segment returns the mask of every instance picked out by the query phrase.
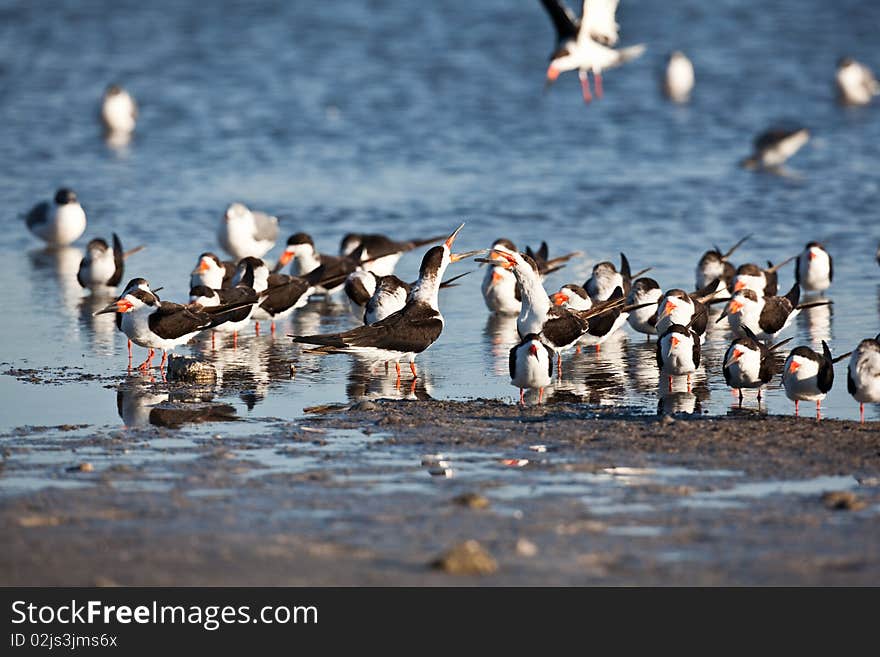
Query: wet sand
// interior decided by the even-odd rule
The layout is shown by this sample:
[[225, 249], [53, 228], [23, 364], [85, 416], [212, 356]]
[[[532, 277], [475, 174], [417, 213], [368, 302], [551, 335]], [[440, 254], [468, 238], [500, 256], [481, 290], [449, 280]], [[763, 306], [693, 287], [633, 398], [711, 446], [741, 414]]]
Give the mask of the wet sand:
[[[92, 468], [60, 467], [59, 483], [87, 482], [82, 488], [49, 488], [7, 497], [0, 512], [0, 583], [8, 585], [636, 585], [719, 584], [880, 585], [880, 425], [749, 414], [714, 418], [624, 415], [564, 403], [523, 409], [494, 401], [406, 402], [382, 400], [313, 409], [305, 421], [263, 424], [250, 435], [197, 436], [185, 442], [186, 431], [155, 427], [113, 433], [70, 428], [33, 430], [27, 441], [53, 438], [95, 464]], [[498, 563], [495, 572], [480, 576], [451, 575], [428, 565], [447, 549], [470, 538], [478, 541]], [[157, 471], [147, 464], [132, 467], [95, 457], [131, 449], [144, 440], [168, 456]], [[440, 453], [448, 460], [451, 478], [431, 476], [419, 456]], [[255, 455], [266, 451], [299, 467], [269, 467]], [[13, 464], [16, 446], [6, 448], [6, 463]], [[342, 450], [353, 435], [367, 441]], [[166, 479], [168, 486], [145, 485]]]

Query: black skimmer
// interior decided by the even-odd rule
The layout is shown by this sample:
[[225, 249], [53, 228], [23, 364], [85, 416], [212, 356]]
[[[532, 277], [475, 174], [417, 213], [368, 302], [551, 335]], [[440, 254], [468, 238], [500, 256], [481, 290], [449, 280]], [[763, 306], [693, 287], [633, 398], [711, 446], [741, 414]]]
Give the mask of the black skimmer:
[[190, 287], [204, 286], [213, 289], [221, 289], [230, 287], [236, 271], [236, 263], [231, 261], [223, 261], [215, 254], [211, 252], [205, 252], [200, 255], [196, 266], [191, 273]]
[[820, 242], [812, 241], [805, 246], [804, 251], [796, 257], [795, 278], [797, 282], [805, 292], [822, 292], [830, 287], [833, 277], [833, 265], [831, 256]]
[[838, 61], [835, 79], [838, 93], [838, 97], [841, 103], [851, 105], [864, 105], [870, 103], [873, 97], [880, 94], [880, 84], [869, 67], [849, 57], [844, 57]]
[[362, 268], [379, 276], [385, 276], [393, 274], [397, 263], [403, 254], [416, 248], [442, 241], [445, 236], [440, 236], [402, 241], [396, 241], [382, 234], [371, 234], [349, 233], [344, 236], [340, 244], [339, 255], [351, 257], [363, 262]]
[[70, 244], [80, 237], [85, 230], [87, 221], [85, 212], [80, 204], [74, 191], [67, 188], [60, 188], [56, 193], [52, 202], [42, 202], [34, 206], [27, 214], [25, 218], [27, 227], [30, 232], [51, 246], [65, 246]]
[[260, 258], [273, 248], [278, 238], [279, 230], [277, 217], [258, 211], [253, 211], [241, 203], [232, 203], [227, 209], [220, 223], [218, 230], [218, 239], [222, 248], [236, 259], [248, 257], [255, 257]]
[[701, 344], [704, 340], [708, 324], [708, 312], [707, 303], [718, 291], [717, 281], [711, 281], [703, 288], [691, 293], [676, 288], [666, 291], [659, 299], [656, 306], [656, 316], [653, 320], [657, 333], [662, 336], [672, 325], [687, 325], [693, 333], [700, 337]]
[[801, 310], [812, 307], [831, 304], [831, 300], [826, 300], [800, 304], [800, 289], [796, 282], [784, 297], [770, 296], [760, 297], [753, 290], [743, 289], [737, 292], [731, 298], [716, 323], [727, 317], [734, 333], [739, 337], [748, 337], [742, 327], [747, 326], [757, 338], [766, 342], [774, 340], [777, 335], [788, 326]]
[[246, 263], [243, 275], [239, 278], [234, 286], [223, 289], [212, 289], [205, 286], [197, 286], [190, 289], [190, 306], [198, 308], [212, 308], [220, 306], [240, 305], [239, 309], [226, 315], [223, 321], [212, 327], [212, 346], [214, 345], [216, 332], [232, 333], [233, 339], [233, 347], [237, 346], [237, 338], [238, 332], [244, 329], [250, 321], [260, 297], [254, 288], [254, 271], [252, 263]]
[[552, 349], [541, 341], [537, 334], [529, 334], [517, 345], [511, 348], [509, 354], [509, 372], [512, 385], [520, 389], [519, 403], [525, 406], [525, 389], [538, 389], [539, 393], [538, 402], [542, 403], [544, 389], [552, 383], [554, 353]]
[[138, 114], [138, 109], [134, 100], [128, 91], [115, 84], [111, 84], [105, 91], [102, 100], [100, 116], [107, 133], [117, 135], [129, 135], [134, 131]]
[[118, 236], [114, 233], [112, 251], [104, 239], [98, 238], [91, 240], [86, 247], [86, 254], [82, 260], [77, 275], [77, 280], [83, 288], [98, 289], [106, 287], [115, 288], [119, 283], [124, 273], [124, 259], [143, 249], [142, 245], [127, 252], [124, 251]]
[[691, 392], [691, 377], [700, 365], [701, 357], [701, 346], [700, 337], [692, 331], [690, 325], [673, 324], [663, 333], [657, 342], [656, 351], [656, 361], [661, 374], [668, 376], [668, 388], [671, 393], [673, 386], [673, 376], [687, 376], [687, 391]]
[[[579, 341], [578, 345], [595, 346], [597, 350], [627, 322], [631, 311], [652, 307], [656, 308], [656, 301], [628, 306], [616, 305], [590, 319], [588, 328]], [[576, 312], [590, 310], [595, 306], [582, 287], [574, 285], [568, 285], [552, 296], [555, 305], [560, 306]], [[621, 288], [617, 288], [607, 301], [618, 302], [623, 301], [623, 293]]]
[[744, 289], [752, 290], [759, 296], [775, 296], [778, 292], [778, 271], [785, 265], [794, 260], [797, 256], [792, 256], [775, 265], [768, 261], [768, 268], [764, 269], [753, 263], [744, 264], [739, 266], [732, 281], [730, 290], [731, 294]]
[[438, 339], [444, 327], [444, 320], [438, 305], [438, 296], [442, 277], [448, 265], [483, 251], [453, 254], [451, 248], [464, 223], [446, 239], [443, 245], [433, 247], [426, 252], [421, 263], [419, 277], [402, 309], [375, 324], [362, 326], [342, 333], [321, 335], [291, 336], [295, 342], [319, 346], [313, 352], [324, 353], [352, 353], [374, 362], [395, 362], [398, 382], [400, 378], [400, 360], [408, 361], [414, 378], [418, 377], [414, 359]]
[[347, 276], [343, 289], [345, 294], [349, 301], [351, 312], [356, 316], [362, 319], [365, 306], [369, 302], [376, 290], [378, 278], [373, 272], [362, 269], [353, 272]]
[[270, 272], [268, 265], [261, 258], [247, 257], [238, 262], [232, 281], [232, 285], [238, 285], [251, 270], [253, 274], [251, 286], [260, 297], [261, 301], [251, 316], [255, 324], [255, 333], [260, 334], [260, 321], [271, 321], [270, 333], [274, 335], [276, 321], [290, 314], [296, 309], [304, 306], [308, 301], [310, 295], [316, 290], [310, 279]]
[[646, 48], [643, 44], [617, 50], [612, 48], [618, 41], [618, 24], [614, 21], [618, 0], [584, 0], [581, 18], [577, 19], [561, 0], [542, 0], [542, 4], [550, 16], [557, 34], [557, 43], [546, 76], [547, 84], [553, 83], [562, 72], [578, 69], [584, 101], [588, 103], [592, 101], [588, 73], [593, 72], [596, 97], [601, 98], [603, 94], [601, 71], [621, 65], [641, 55]]
[[[607, 300], [616, 288], [620, 287], [625, 295], [629, 295], [632, 277], [630, 265], [625, 255], [621, 253], [621, 266], [619, 271], [615, 268], [614, 264], [608, 261], [599, 262], [593, 268], [591, 276], [582, 286], [594, 302]], [[642, 270], [634, 276], [638, 277], [651, 269], [647, 268]]]
[[827, 344], [823, 339], [822, 344], [822, 354], [817, 353], [807, 346], [798, 346], [791, 351], [784, 364], [782, 376], [783, 384], [787, 397], [795, 402], [795, 416], [799, 415], [799, 401], [816, 401], [817, 420], [821, 419], [821, 401], [833, 387], [834, 375], [833, 365], [838, 362], [850, 356], [851, 351], [834, 359]]
[[629, 325], [636, 331], [647, 335], [649, 341], [651, 335], [657, 335], [656, 320], [657, 306], [663, 294], [658, 282], [652, 278], [642, 277], [633, 281], [630, 291], [626, 298], [626, 304], [630, 306], [642, 306], [639, 308], [631, 311], [627, 318]]
[[168, 352], [178, 346], [186, 343], [201, 332], [225, 321], [230, 314], [242, 307], [238, 305], [203, 308], [161, 301], [150, 289], [149, 284], [143, 279], [134, 279], [127, 285], [124, 294], [94, 315], [118, 312], [121, 316], [118, 325], [133, 343], [148, 349], [147, 359], [140, 365], [140, 369], [146, 369], [150, 366], [156, 349], [163, 349], [163, 355], [160, 368], [165, 364]]
[[345, 282], [349, 274], [361, 268], [362, 262], [357, 256], [336, 256], [318, 253], [311, 235], [304, 233], [296, 233], [288, 238], [286, 247], [275, 267], [275, 271], [280, 271], [286, 264], [291, 263], [292, 273], [299, 276], [306, 277], [315, 284], [316, 292], [330, 296], [344, 288]]
[[746, 241], [752, 236], [748, 235], [740, 240], [724, 254], [716, 245], [712, 250], [706, 251], [700, 259], [696, 268], [695, 285], [696, 289], [700, 289], [706, 286], [713, 280], [718, 280], [719, 291], [730, 287], [736, 274], [736, 269], [729, 261], [730, 256]]
[[864, 423], [864, 403], [880, 403], [880, 333], [875, 338], [862, 340], [852, 354], [848, 367], [847, 387], [848, 391], [860, 405], [860, 421]]
[[668, 56], [663, 81], [663, 90], [667, 97], [674, 102], [679, 103], [688, 102], [695, 83], [694, 67], [689, 58], [680, 51], [674, 51]]
[[754, 141], [754, 153], [742, 162], [743, 167], [753, 169], [757, 168], [772, 169], [777, 169], [809, 141], [810, 135], [809, 131], [803, 127], [793, 129], [772, 129], [760, 134]]
[[742, 407], [743, 395], [743, 388], [757, 389], [757, 399], [760, 407], [762, 387], [769, 383], [777, 370], [773, 352], [793, 339], [788, 338], [769, 347], [757, 339], [748, 327], [744, 325], [743, 330], [747, 335], [734, 340], [726, 351], [723, 362], [723, 372], [726, 384], [739, 392], [739, 403]]

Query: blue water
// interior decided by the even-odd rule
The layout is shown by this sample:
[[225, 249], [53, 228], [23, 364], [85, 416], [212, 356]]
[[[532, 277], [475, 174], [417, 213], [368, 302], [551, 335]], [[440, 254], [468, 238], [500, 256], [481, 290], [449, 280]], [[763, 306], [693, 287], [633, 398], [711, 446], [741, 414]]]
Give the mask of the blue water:
[[[119, 425], [116, 385], [126, 378], [125, 341], [108, 316], [90, 317], [105, 302], [84, 295], [73, 278], [86, 241], [116, 231], [128, 247], [145, 243], [148, 249], [130, 259], [125, 277], [144, 276], [170, 300], [184, 300], [197, 253], [219, 249], [214, 232], [225, 207], [235, 199], [281, 216], [283, 233], [310, 232], [321, 249], [334, 253], [342, 233], [365, 229], [406, 237], [447, 232], [465, 220], [461, 249], [484, 247], [503, 234], [522, 246], [548, 240], [552, 253], [581, 249], [586, 255], [549, 279], [547, 289], [585, 279], [593, 263], [626, 252], [635, 269], [647, 266], [664, 287], [692, 287], [696, 259], [715, 242], [724, 247], [753, 231], [736, 262], [784, 259], [812, 239], [823, 240], [836, 259], [833, 316], [821, 309], [804, 316], [786, 334], [814, 347], [823, 338], [840, 354], [880, 330], [880, 270], [873, 258], [880, 235], [877, 200], [880, 195], [880, 106], [844, 110], [834, 102], [833, 76], [836, 59], [846, 53], [880, 69], [880, 4], [856, 1], [623, 2], [618, 16], [624, 45], [645, 42], [645, 56], [605, 76], [605, 98], [585, 107], [574, 74], [565, 74], [548, 94], [541, 91], [554, 32], [539, 3], [506, 1], [277, 3], [217, 2], [191, 6], [160, 0], [153, 2], [1, 2], [0, 14], [0, 178], [7, 228], [0, 235], [0, 293], [5, 316], [0, 361], [29, 369], [74, 366], [101, 376], [102, 382], [41, 386], [0, 376], [0, 429], [32, 424], [78, 423]], [[356, 324], [343, 310], [312, 304], [271, 336], [246, 337], [235, 351], [196, 346], [226, 372], [216, 396], [250, 418], [295, 418], [304, 407], [370, 396], [408, 396], [382, 375], [369, 379], [345, 356], [305, 356], [283, 337], [286, 333], [338, 330]], [[725, 414], [735, 402], [722, 379], [719, 360], [731, 337], [724, 330], [711, 334], [693, 393], [659, 394], [652, 349], [636, 334], [567, 362], [560, 389], [592, 404], [622, 405], [652, 414], [660, 408]], [[447, 330], [419, 362], [424, 377], [415, 394], [437, 398], [516, 397], [506, 373], [508, 323], [491, 320], [479, 294], [480, 271], [441, 295]], [[70, 250], [45, 254], [19, 216], [62, 184], [75, 188], [89, 216], [87, 232]], [[781, 119], [809, 126], [815, 138], [790, 161], [786, 178], [739, 170], [754, 135]], [[98, 98], [109, 82], [121, 82], [137, 97], [141, 113], [134, 141], [121, 149], [104, 144], [97, 118]], [[694, 62], [698, 84], [688, 106], [672, 106], [658, 91], [665, 52], [681, 48]], [[845, 365], [840, 364], [836, 386], [824, 404], [826, 417], [855, 418], [859, 409], [845, 391]], [[776, 380], [765, 405], [771, 414], [793, 411]], [[400, 262], [399, 275], [414, 279], [421, 255], [411, 253]], [[780, 274], [781, 291], [792, 285], [792, 266]]]

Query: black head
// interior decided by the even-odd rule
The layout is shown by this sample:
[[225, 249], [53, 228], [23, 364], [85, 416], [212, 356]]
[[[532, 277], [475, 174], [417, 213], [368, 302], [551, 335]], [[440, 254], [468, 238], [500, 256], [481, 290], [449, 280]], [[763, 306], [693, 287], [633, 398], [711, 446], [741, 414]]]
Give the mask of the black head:
[[105, 95], [110, 96], [117, 95], [123, 92], [122, 87], [116, 84], [111, 84], [106, 88]]
[[540, 341], [539, 335], [534, 333], [529, 333], [523, 338], [522, 343], [531, 342], [529, 341], [536, 340]]
[[667, 291], [665, 295], [668, 299], [670, 297], [690, 301], [690, 298], [688, 294], [685, 290], [676, 288]]
[[844, 56], [839, 59], [837, 63], [838, 68], [845, 67], [851, 65], [856, 62], [852, 57], [848, 56]]
[[516, 252], [517, 250], [513, 242], [506, 238], [497, 238], [493, 244], [493, 247], [502, 247], [512, 252]]
[[213, 260], [218, 266], [222, 266], [220, 258], [215, 254], [211, 252], [205, 252], [200, 254], [198, 260], [200, 261], [205, 258]]
[[436, 277], [443, 264], [444, 258], [447, 254], [446, 250], [444, 246], [434, 246], [426, 252], [422, 260], [419, 274], [420, 278], [434, 276]]
[[299, 245], [306, 244], [310, 245], [314, 247], [314, 242], [311, 236], [305, 233], [297, 233], [290, 236], [287, 241], [287, 246], [294, 246]]
[[813, 361], [818, 362], [822, 360], [819, 354], [810, 348], [806, 346], [797, 346], [790, 352], [789, 357], [798, 356], [806, 358]]
[[[363, 241], [363, 234], [353, 233], [347, 233], [342, 239], [340, 243], [340, 251], [346, 251], [355, 248]], [[291, 244], [289, 240], [287, 244]]]
[[212, 289], [206, 286], [201, 285], [195, 286], [190, 289], [189, 296], [192, 298], [197, 297], [201, 297], [212, 298], [216, 296], [216, 292]]
[[700, 259], [698, 264], [701, 267], [708, 265], [708, 264], [719, 263], [723, 261], [722, 254], [716, 249], [706, 251]]
[[578, 296], [583, 299], [588, 299], [588, 294], [584, 288], [578, 285], [574, 284], [567, 284], [562, 288], [569, 290]]
[[824, 251], [825, 249], [824, 245], [821, 243], [817, 241], [811, 241], [806, 244], [805, 249], [808, 249], [816, 247]]
[[142, 286], [149, 288], [149, 284], [147, 280], [141, 277], [137, 277], [130, 280], [123, 289], [124, 290], [123, 294], [130, 289]]
[[632, 285], [632, 289], [638, 292], [647, 292], [656, 289], [661, 289], [657, 281], [651, 278], [645, 277], [634, 280]]
[[109, 248], [108, 243], [104, 239], [100, 238], [95, 238], [90, 241], [87, 245], [87, 251], [90, 251], [94, 249], [105, 251]]
[[679, 324], [673, 324], [666, 330], [662, 337], [672, 334], [677, 334], [682, 335], [687, 337], [691, 337], [691, 332], [689, 328], [683, 325]]
[[606, 271], [610, 273], [616, 273], [617, 271], [615, 266], [612, 262], [606, 261], [597, 263], [592, 270], [594, 274], [600, 271]]
[[61, 188], [57, 190], [54, 198], [55, 204], [62, 205], [77, 202], [77, 197], [74, 191], [68, 188]]
[[763, 271], [760, 267], [755, 264], [748, 263], [740, 266], [736, 271], [736, 275], [761, 276]]
[[265, 263], [259, 258], [253, 257], [245, 257], [238, 261], [236, 267], [238, 271], [243, 271], [249, 266], [254, 270], [255, 270], [261, 267], [266, 267]]

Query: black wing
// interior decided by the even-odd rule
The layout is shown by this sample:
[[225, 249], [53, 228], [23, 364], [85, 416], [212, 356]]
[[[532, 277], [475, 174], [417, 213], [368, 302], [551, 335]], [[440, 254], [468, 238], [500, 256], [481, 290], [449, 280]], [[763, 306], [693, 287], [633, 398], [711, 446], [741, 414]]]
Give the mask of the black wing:
[[300, 277], [295, 277], [278, 274], [269, 274], [267, 293], [260, 307], [273, 316], [288, 309], [297, 303], [310, 287], [307, 281]]
[[550, 309], [550, 316], [545, 322], [541, 333], [550, 344], [557, 348], [562, 348], [572, 343], [582, 336], [591, 326], [589, 321], [566, 309], [555, 306]]
[[833, 260], [830, 254], [828, 254], [829, 264], [829, 281], [833, 281]]
[[346, 347], [369, 347], [391, 351], [420, 353], [429, 347], [441, 334], [443, 327], [443, 321], [434, 310], [425, 304], [413, 304], [371, 325], [358, 327], [342, 333], [307, 336], [293, 336], [294, 342], [320, 345], [343, 351]]
[[695, 367], [699, 367], [701, 359], [701, 345], [699, 336], [692, 331], [691, 332], [691, 336], [693, 343], [693, 360]]
[[857, 391], [855, 383], [852, 377], [852, 373], [848, 368], [847, 377], [847, 389], [850, 395], [854, 395]]
[[348, 275], [354, 271], [359, 267], [359, 262], [355, 259], [347, 257], [328, 256], [321, 254], [321, 265], [305, 276], [311, 285], [331, 288], [343, 284]]
[[691, 330], [699, 336], [702, 336], [706, 332], [708, 324], [708, 308], [702, 303], [698, 301], [694, 301], [694, 313], [691, 322]]
[[834, 377], [833, 362], [832, 354], [827, 344], [823, 339], [822, 344], [823, 355], [817, 376], [817, 386], [821, 392], [826, 393], [832, 389]]
[[518, 347], [522, 345], [522, 343], [514, 346], [510, 349], [509, 356], [509, 370], [510, 378], [513, 379], [516, 373], [515, 371], [516, 367], [516, 354]]
[[77, 276], [77, 280], [81, 287], [86, 288], [87, 286], [83, 279], [83, 271], [87, 261], [85, 256], [81, 261], [78, 269]]
[[548, 374], [552, 379], [553, 373], [553, 367], [556, 355], [552, 348], [547, 345], [542, 343], [548, 354]]
[[663, 361], [662, 357], [661, 344], [662, 338], [657, 340], [656, 345], [655, 351], [657, 367], [662, 373], [663, 365]]
[[195, 311], [185, 306], [169, 302], [162, 302], [157, 310], [148, 317], [148, 324], [151, 331], [160, 337], [166, 339], [175, 339], [207, 327], [211, 324], [211, 319], [205, 312]]
[[559, 0], [541, 0], [543, 6], [550, 16], [557, 34], [557, 38], [559, 42], [571, 39], [576, 39], [579, 31], [578, 21], [565, 4]]
[[761, 312], [759, 319], [759, 326], [764, 333], [771, 335], [776, 333], [781, 330], [792, 311], [793, 307], [788, 297], [777, 297], [773, 296], [766, 299], [765, 305]]
[[107, 285], [115, 287], [119, 284], [124, 273], [124, 250], [120, 240], [117, 234], [113, 232], [113, 252], [115, 268], [114, 273], [107, 282]]
[[50, 210], [50, 203], [44, 201], [34, 206], [26, 215], [26, 225], [30, 228], [47, 222]]
[[795, 262], [796, 263], [795, 270], [795, 282], [799, 285], [801, 284], [800, 275], [801, 255], [797, 255]]

